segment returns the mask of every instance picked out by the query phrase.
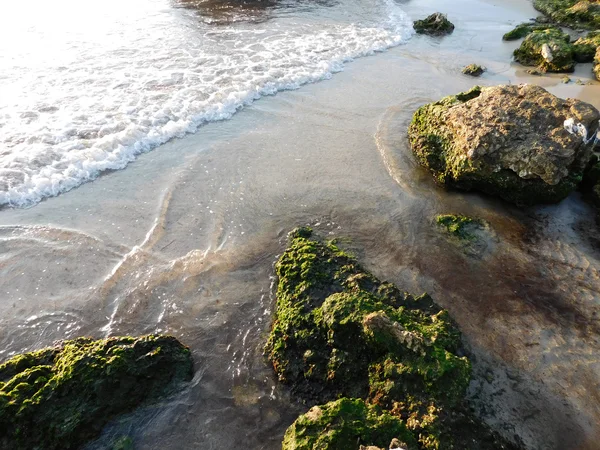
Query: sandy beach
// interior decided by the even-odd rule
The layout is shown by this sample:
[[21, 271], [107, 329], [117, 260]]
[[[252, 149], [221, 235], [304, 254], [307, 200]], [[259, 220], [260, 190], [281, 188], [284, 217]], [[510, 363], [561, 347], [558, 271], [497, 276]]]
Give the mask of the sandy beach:
[[[435, 0], [414, 0], [400, 5], [413, 20], [440, 10], [457, 26], [451, 37], [414, 36], [404, 45], [353, 61], [331, 79], [263, 98], [227, 120], [204, 125], [194, 134], [171, 141], [141, 156], [124, 170], [107, 172], [96, 180], [27, 209], [4, 208], [0, 213], [0, 359], [79, 335], [104, 336], [160, 332], [174, 335], [191, 348], [195, 361], [195, 380], [186, 391], [162, 404], [143, 408], [112, 424], [90, 449], [101, 449], [114, 435], [129, 434], [139, 449], [279, 448], [284, 430], [306, 407], [290, 400], [285, 387], [278, 385], [262, 353], [273, 306], [273, 264], [285, 246], [287, 232], [299, 225], [310, 225], [321, 234], [340, 238], [368, 270], [412, 293], [427, 292], [455, 318], [473, 355], [475, 377], [469, 392], [480, 416], [504, 435], [521, 439], [529, 449], [596, 449], [600, 438], [600, 278], [600, 251], [592, 209], [575, 193], [556, 206], [518, 208], [484, 195], [443, 191], [413, 159], [405, 133], [416, 107], [478, 85], [537, 83], [559, 97], [575, 97], [600, 107], [600, 84], [562, 84], [560, 75], [532, 76], [510, 59], [517, 42], [502, 42], [502, 35], [520, 22], [538, 15], [527, 1], [460, 0], [451, 4]], [[491, 225], [490, 242], [468, 255], [437, 231], [434, 215], [451, 212], [481, 217]], [[459, 73], [470, 62], [488, 68], [478, 80]], [[591, 64], [580, 64], [571, 78], [592, 81]]]

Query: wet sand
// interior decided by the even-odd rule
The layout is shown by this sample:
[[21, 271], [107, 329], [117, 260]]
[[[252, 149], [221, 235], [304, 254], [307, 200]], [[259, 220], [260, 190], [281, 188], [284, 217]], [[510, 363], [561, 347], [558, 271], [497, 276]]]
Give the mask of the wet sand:
[[[599, 249], [592, 212], [576, 193], [559, 205], [520, 209], [488, 197], [440, 190], [412, 158], [404, 133], [414, 110], [422, 104], [479, 84], [536, 82], [561, 97], [577, 97], [600, 107], [599, 85], [562, 84], [559, 76], [533, 77], [509, 61], [516, 44], [501, 42], [502, 33], [536, 13], [528, 3], [463, 0], [450, 4], [432, 0], [402, 4], [410, 16], [417, 19], [439, 9], [457, 26], [452, 36], [440, 39], [416, 36], [406, 45], [353, 62], [334, 79], [264, 98], [227, 121], [206, 125], [194, 135], [164, 145], [127, 167], [27, 210], [0, 210], [0, 358], [72, 337], [165, 332], [175, 335], [192, 348], [196, 363], [195, 381], [184, 393], [161, 404], [143, 408], [111, 425], [101, 439], [88, 448], [103, 448], [113, 435], [130, 434], [139, 449], [279, 448], [283, 431], [306, 406], [291, 402], [284, 387], [277, 384], [261, 353], [272, 312], [273, 264], [285, 246], [286, 235], [294, 226], [310, 224], [321, 234], [341, 237], [367, 269], [412, 293], [429, 292], [457, 321], [475, 361], [475, 378], [470, 390], [480, 415], [509, 436], [517, 435], [531, 449], [595, 449], [600, 438]], [[489, 221], [491, 232], [485, 246], [470, 254], [444, 237], [434, 223], [435, 214], [450, 212], [475, 215]], [[489, 71], [477, 80], [459, 73], [468, 63], [484, 64]], [[580, 65], [573, 79], [591, 76], [591, 65]]]

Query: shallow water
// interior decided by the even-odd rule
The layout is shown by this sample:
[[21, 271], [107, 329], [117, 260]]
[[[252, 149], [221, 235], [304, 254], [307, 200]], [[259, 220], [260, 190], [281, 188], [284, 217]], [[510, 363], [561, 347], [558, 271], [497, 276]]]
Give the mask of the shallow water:
[[[115, 171], [29, 209], [0, 210], [0, 358], [69, 337], [169, 332], [191, 347], [197, 366], [193, 384], [180, 395], [139, 411], [111, 425], [100, 440], [88, 448], [104, 448], [113, 436], [131, 435], [139, 449], [279, 448], [283, 431], [305, 407], [290, 401], [261, 355], [272, 309], [273, 263], [284, 248], [286, 235], [294, 226], [310, 224], [322, 235], [340, 236], [369, 270], [413, 293], [428, 292], [455, 317], [475, 358], [477, 378], [470, 389], [482, 416], [509, 435], [517, 434], [533, 448], [593, 449], [598, 441], [600, 368], [598, 358], [598, 248], [590, 209], [574, 194], [560, 205], [521, 210], [484, 196], [441, 191], [416, 164], [407, 147], [405, 129], [416, 106], [471, 86], [474, 80], [458, 73], [461, 67], [473, 61], [488, 67], [481, 84], [536, 81], [560, 96], [579, 96], [600, 107], [597, 86], [562, 85], [556, 77], [530, 78], [509, 63], [512, 44], [501, 43], [500, 36], [514, 24], [534, 14], [528, 5], [461, 0], [451, 6], [430, 0], [401, 4], [410, 17], [420, 17], [440, 8], [448, 12], [457, 29], [452, 36], [441, 39], [414, 36], [408, 44], [351, 63], [333, 79], [260, 100], [228, 120], [204, 125], [196, 134], [170, 142], [140, 157], [125, 170]], [[491, 226], [482, 246], [465, 250], [439, 232], [432, 218], [446, 211], [480, 216]], [[216, 19], [201, 10], [185, 10], [204, 21]], [[270, 18], [257, 19], [253, 8], [249, 20], [268, 25]], [[341, 20], [342, 12], [329, 8], [327, 13]], [[314, 9], [293, 13], [312, 18]]]

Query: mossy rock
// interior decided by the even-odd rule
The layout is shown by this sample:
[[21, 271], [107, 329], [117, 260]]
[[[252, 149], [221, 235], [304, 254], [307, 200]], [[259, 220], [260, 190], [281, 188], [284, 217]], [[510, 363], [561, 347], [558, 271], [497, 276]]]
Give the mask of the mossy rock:
[[461, 215], [450, 214], [436, 215], [436, 223], [444, 228], [451, 235], [464, 240], [471, 240], [475, 238], [474, 231], [482, 227], [482, 221], [479, 219], [469, 217]]
[[593, 63], [593, 72], [597, 80], [600, 80], [600, 47], [597, 47]]
[[555, 23], [577, 29], [582, 28], [591, 30], [600, 29], [600, 5], [595, 2], [572, 0], [533, 0], [533, 6], [539, 11], [546, 15]]
[[75, 449], [98, 435], [106, 423], [117, 415], [129, 411], [144, 401], [169, 392], [180, 382], [190, 380], [193, 370], [190, 350], [173, 337], [167, 336], [151, 335], [138, 338], [128, 337], [116, 337], [100, 340], [85, 338], [64, 341], [53, 347], [16, 356], [0, 365], [0, 448], [31, 450]]
[[[462, 417], [464, 396], [470, 379], [471, 369], [468, 359], [458, 354], [461, 344], [460, 333], [446, 311], [437, 306], [427, 294], [417, 297], [402, 292], [392, 284], [381, 281], [361, 267], [354, 258], [330, 242], [314, 239], [309, 228], [301, 228], [291, 233], [288, 247], [276, 264], [277, 284], [277, 304], [272, 327], [265, 350], [280, 381], [290, 386], [293, 395], [309, 403], [322, 405], [343, 397], [362, 399], [369, 405], [376, 405], [403, 420], [421, 449], [461, 448], [466, 449], [505, 448], [480, 446], [479, 436], [472, 434], [456, 439], [457, 431], [453, 425], [455, 417]], [[296, 422], [286, 434], [284, 449], [303, 448], [352, 449], [352, 446], [315, 443], [337, 434], [334, 427], [303, 418], [299, 427]], [[402, 439], [395, 423], [388, 434], [382, 434], [382, 441], [369, 442], [373, 435], [368, 420], [366, 429], [360, 429], [360, 439], [364, 444], [385, 445], [390, 436]], [[310, 440], [301, 445], [297, 443], [304, 437]], [[363, 411], [359, 403], [353, 406]]]
[[471, 64], [466, 66], [462, 69], [462, 73], [466, 75], [471, 75], [469, 76], [477, 77], [481, 75], [485, 72], [485, 68], [479, 65], [475, 64]]
[[597, 47], [600, 47], [600, 31], [594, 31], [587, 34], [587, 36], [580, 38], [573, 43], [573, 54], [576, 61], [580, 63], [586, 63], [593, 62]]
[[[447, 97], [419, 108], [414, 115], [408, 131], [410, 144], [419, 163], [430, 171], [438, 183], [452, 188], [481, 191], [520, 205], [559, 202], [577, 187], [591, 154], [591, 147], [583, 144], [578, 136], [571, 135], [564, 130], [564, 120], [571, 117], [589, 127], [594, 126], [600, 116], [593, 106], [574, 99], [561, 100], [536, 85], [476, 87], [467, 92]], [[559, 154], [570, 154], [570, 160], [554, 157]]]
[[416, 32], [420, 34], [426, 34], [436, 36], [451, 34], [455, 27], [447, 18], [444, 14], [437, 12], [422, 20], [418, 20], [413, 23], [413, 26]]
[[503, 40], [508, 41], [517, 40], [525, 37], [534, 31], [550, 29], [555, 27], [545, 24], [527, 23], [523, 23], [518, 25], [512, 30], [508, 32], [503, 35]]
[[316, 449], [339, 450], [357, 449], [359, 445], [370, 445], [382, 448], [388, 448], [389, 443], [395, 438], [407, 444], [409, 450], [419, 449], [412, 434], [401, 420], [360, 399], [342, 398], [323, 405], [313, 407], [306, 413], [300, 416], [296, 420], [286, 431], [282, 445], [282, 450], [312, 450]]
[[544, 72], [573, 72], [575, 63], [573, 47], [570, 42], [570, 36], [558, 29], [551, 28], [543, 30], [536, 30], [527, 35], [520, 47], [514, 51], [515, 60], [526, 66], [535, 66]]

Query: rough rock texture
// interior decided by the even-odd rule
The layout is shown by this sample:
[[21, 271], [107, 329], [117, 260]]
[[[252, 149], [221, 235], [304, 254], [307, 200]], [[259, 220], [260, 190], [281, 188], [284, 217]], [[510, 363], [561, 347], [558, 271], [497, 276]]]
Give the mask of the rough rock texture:
[[600, 5], [596, 2], [591, 2], [584, 0], [580, 1], [576, 0], [533, 0], [533, 4], [536, 9], [549, 17], [554, 22], [577, 29], [581, 28], [590, 29], [600, 29]]
[[410, 142], [418, 161], [432, 172], [438, 183], [466, 190], [475, 189], [518, 204], [552, 203], [563, 200], [581, 181], [583, 171], [591, 156], [591, 146], [583, 144], [581, 137], [568, 133], [564, 128], [564, 121], [569, 117], [595, 131], [600, 115], [593, 106], [575, 99], [562, 100], [536, 85], [502, 86], [475, 88], [467, 92], [444, 98], [437, 102], [425, 105], [416, 111], [408, 131]]
[[518, 24], [512, 31], [508, 32], [503, 35], [503, 40], [510, 41], [520, 39], [525, 37], [534, 31], [539, 30], [544, 30], [548, 29], [555, 28], [547, 24], [529, 23]]
[[466, 66], [462, 69], [462, 73], [468, 75], [472, 76], [477, 77], [483, 74], [486, 69], [476, 64], [471, 64]]
[[444, 14], [437, 12], [422, 20], [418, 20], [413, 23], [413, 27], [417, 33], [438, 36], [452, 33], [454, 29], [454, 25], [450, 22]]
[[107, 422], [116, 415], [128, 411], [145, 400], [163, 394], [174, 383], [192, 378], [192, 361], [189, 349], [170, 336], [147, 336], [138, 338], [124, 337], [99, 340], [80, 338], [63, 342], [54, 347], [16, 356], [0, 365], [0, 449], [28, 450], [77, 449], [86, 441], [96, 436]]
[[409, 444], [408, 450], [418, 450], [415, 440], [402, 421], [386, 412], [382, 412], [378, 407], [365, 404], [364, 400], [343, 398], [320, 406], [314, 406], [306, 413], [300, 416], [286, 431], [282, 445], [282, 450], [342, 449], [346, 450], [356, 449], [358, 445], [366, 443], [368, 448], [376, 448], [387, 447], [391, 440], [399, 437]]
[[514, 51], [515, 60], [526, 66], [537, 66], [540, 71], [547, 72], [573, 72], [575, 64], [573, 56], [573, 47], [570, 43], [570, 36], [557, 29], [551, 28], [549, 29], [532, 31], [524, 40], [519, 48]]
[[[283, 449], [326, 448], [332, 450], [356, 449], [360, 444], [382, 446], [393, 436], [408, 443], [417, 442], [420, 449], [462, 448], [474, 450], [512, 448], [470, 415], [464, 405], [464, 394], [470, 378], [470, 362], [458, 353], [461, 346], [460, 334], [445, 311], [439, 308], [429, 296], [414, 297], [399, 290], [390, 283], [382, 282], [359, 266], [355, 259], [331, 243], [313, 239], [311, 229], [301, 228], [292, 232], [290, 244], [275, 266], [278, 278], [276, 313], [265, 351], [279, 379], [290, 386], [293, 394], [308, 403], [325, 404], [301, 417], [287, 432]], [[402, 434], [395, 421], [389, 433], [368, 431], [374, 426], [367, 420], [359, 436], [352, 435], [354, 447], [340, 444], [316, 445], [319, 440], [326, 442], [339, 434], [346, 435], [347, 416], [334, 401], [342, 398], [361, 410], [351, 416], [365, 414], [361, 401], [379, 407], [403, 422], [413, 437]], [[317, 417], [316, 411], [328, 411], [327, 420]], [[382, 441], [372, 437], [381, 434]]]
[[582, 37], [577, 40], [573, 43], [573, 54], [576, 61], [582, 63], [588, 63], [593, 61], [597, 49], [600, 45], [600, 31], [595, 31], [588, 33], [586, 37]]
[[600, 46], [596, 51], [593, 63], [593, 71], [595, 76], [597, 80], [600, 80]]

